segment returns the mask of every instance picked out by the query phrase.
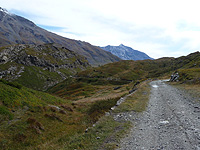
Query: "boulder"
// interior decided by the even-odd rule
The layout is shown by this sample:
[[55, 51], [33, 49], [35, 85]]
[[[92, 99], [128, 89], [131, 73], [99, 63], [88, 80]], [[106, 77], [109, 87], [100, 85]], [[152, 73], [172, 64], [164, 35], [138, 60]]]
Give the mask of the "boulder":
[[170, 80], [170, 82], [175, 82], [179, 81], [178, 78], [179, 80], [179, 75], [177, 71], [176, 73], [172, 74]]

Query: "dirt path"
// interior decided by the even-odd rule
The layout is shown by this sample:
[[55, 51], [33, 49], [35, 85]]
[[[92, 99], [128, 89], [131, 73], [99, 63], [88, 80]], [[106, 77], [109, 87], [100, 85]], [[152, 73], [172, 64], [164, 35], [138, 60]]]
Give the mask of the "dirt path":
[[136, 115], [131, 112], [128, 116], [134, 116], [131, 121], [133, 121], [135, 126], [130, 132], [130, 134], [124, 139], [121, 142], [120, 150], [182, 150], [200, 150], [200, 107], [199, 103], [194, 103], [194, 99], [182, 91], [164, 83], [165, 82], [158, 80], [160, 81], [154, 81], [150, 83], [152, 89], [148, 106], [147, 110], [144, 112]]

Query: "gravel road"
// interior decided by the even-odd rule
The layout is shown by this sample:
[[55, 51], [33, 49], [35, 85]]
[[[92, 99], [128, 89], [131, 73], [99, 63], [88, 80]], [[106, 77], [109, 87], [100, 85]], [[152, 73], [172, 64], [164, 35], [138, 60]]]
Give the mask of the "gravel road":
[[[142, 113], [137, 113], [131, 112], [128, 114], [124, 114], [129, 117], [134, 124], [134, 126], [127, 137], [121, 140], [121, 142], [119, 150], [200, 150], [200, 103], [195, 103], [195, 99], [188, 95], [187, 93], [165, 83], [164, 81], [158, 80], [150, 83], [152, 89], [148, 106], [146, 111]], [[119, 115], [117, 116], [122, 117], [123, 115]]]

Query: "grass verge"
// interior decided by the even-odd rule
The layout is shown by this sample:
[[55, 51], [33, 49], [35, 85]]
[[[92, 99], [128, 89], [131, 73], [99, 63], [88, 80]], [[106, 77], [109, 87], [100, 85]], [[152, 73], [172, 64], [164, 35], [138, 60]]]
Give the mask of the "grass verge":
[[113, 117], [111, 116], [103, 116], [94, 127], [89, 128], [87, 132], [80, 135], [81, 134], [76, 134], [73, 136], [69, 138], [70, 137], [63, 137], [58, 140], [59, 145], [63, 145], [58, 149], [65, 150], [79, 149], [86, 150], [97, 150], [104, 149], [109, 150], [117, 148], [118, 144], [117, 144], [125, 131], [126, 130], [132, 125], [129, 122], [123, 123], [118, 122], [114, 121]]
[[148, 103], [150, 91], [150, 87], [148, 83], [150, 83], [146, 81], [142, 83], [141, 83], [138, 88], [138, 90], [126, 99], [125, 102], [124, 102], [114, 110], [115, 113], [124, 112], [130, 111], [141, 112], [145, 110]]
[[[85, 133], [81, 135], [76, 135], [68, 139], [64, 137], [59, 140], [64, 141], [65, 141], [65, 146], [60, 149], [67, 150], [74, 149], [101, 150], [113, 150], [119, 147], [120, 139], [124, 137], [128, 132], [133, 125], [130, 121], [118, 121], [114, 120], [112, 115], [108, 115], [110, 116], [103, 116], [95, 125], [95, 126], [88, 128], [89, 130]], [[145, 110], [148, 103], [150, 91], [150, 87], [148, 83], [149, 82], [143, 82], [138, 86], [138, 90], [133, 94], [127, 98], [124, 102], [113, 111], [113, 114], [115, 114], [123, 112], [134, 111], [141, 112]], [[100, 109], [101, 107], [108, 103], [108, 101], [97, 101], [93, 104], [92, 104], [91, 108], [88, 112], [92, 113], [93, 114], [95, 112], [99, 112], [99, 110], [103, 110], [105, 109]]]

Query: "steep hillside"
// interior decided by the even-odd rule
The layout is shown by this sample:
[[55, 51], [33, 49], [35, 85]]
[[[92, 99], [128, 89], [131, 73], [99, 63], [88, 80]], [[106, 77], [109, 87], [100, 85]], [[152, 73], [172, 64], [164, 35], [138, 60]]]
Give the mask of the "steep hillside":
[[67, 47], [66, 48], [86, 57], [90, 64], [94, 66], [102, 65], [108, 63], [115, 62], [120, 60], [118, 57], [113, 55], [109, 52], [105, 51], [100, 48], [96, 46], [94, 46], [86, 42], [79, 41], [66, 38], [63, 37], [50, 32], [43, 29], [39, 27], [32, 22], [22, 17], [12, 14], [11, 14], [4, 9], [0, 8], [0, 46], [4, 46], [14, 44], [36, 44], [53, 43], [57, 43], [65, 47]]
[[180, 69], [177, 70], [177, 73], [178, 71], [180, 77], [179, 78], [178, 80], [182, 82], [183, 83], [199, 84], [200, 82], [200, 53], [198, 52], [194, 52], [196, 53], [193, 53], [185, 57], [181, 57], [177, 59], [176, 60], [176, 67], [177, 65]]
[[35, 45], [29, 44], [21, 44], [12, 46], [4, 47], [0, 47], [0, 78], [4, 78], [8, 80], [14, 80], [24, 85], [35, 89], [42, 90], [46, 89], [51, 86], [66, 79], [75, 74], [79, 71], [84, 70], [90, 66], [86, 58], [75, 53], [63, 47], [59, 47], [54, 44]]
[[113, 46], [107, 45], [109, 46], [101, 47], [101, 48], [107, 51], [112, 53], [113, 54], [124, 60], [138, 60], [153, 59], [146, 54], [137, 50], [135, 50], [130, 47], [126, 46], [122, 44], [118, 46]]

